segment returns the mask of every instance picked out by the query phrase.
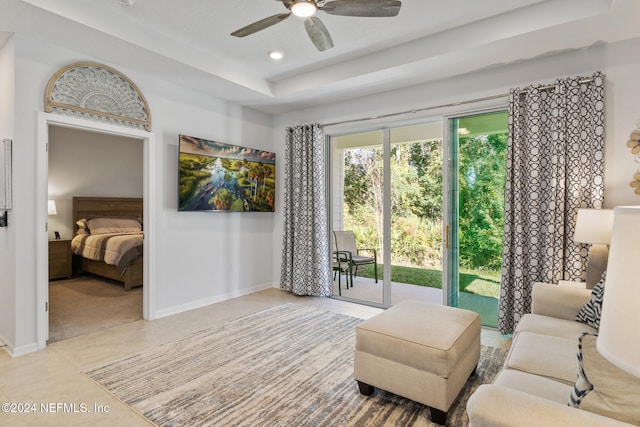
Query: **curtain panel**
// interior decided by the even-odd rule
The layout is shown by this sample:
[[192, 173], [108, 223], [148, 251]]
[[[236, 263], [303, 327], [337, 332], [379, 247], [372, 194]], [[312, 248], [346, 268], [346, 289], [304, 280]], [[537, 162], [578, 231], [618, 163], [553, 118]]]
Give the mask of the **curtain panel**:
[[532, 285], [538, 281], [556, 283], [560, 280], [581, 280], [585, 277], [587, 253], [585, 246], [573, 243], [573, 232], [578, 208], [601, 208], [603, 204], [604, 136], [604, 76], [599, 72], [588, 78], [579, 77], [558, 80], [551, 86], [534, 86], [512, 89], [509, 94], [509, 118], [505, 196], [504, 233], [501, 290], [499, 308], [499, 328], [502, 334], [512, 333], [518, 320], [530, 310]]
[[331, 296], [332, 290], [327, 208], [325, 151], [323, 130], [319, 124], [307, 124], [286, 128], [284, 219], [284, 230], [283, 253], [281, 271], [281, 288], [298, 295]]

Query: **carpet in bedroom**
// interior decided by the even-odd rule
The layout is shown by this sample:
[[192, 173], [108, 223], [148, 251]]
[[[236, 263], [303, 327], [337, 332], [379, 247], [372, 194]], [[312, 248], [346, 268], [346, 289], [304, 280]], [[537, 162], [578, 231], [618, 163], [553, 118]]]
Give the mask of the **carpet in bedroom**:
[[130, 291], [125, 291], [122, 285], [118, 282], [89, 275], [83, 275], [67, 280], [55, 280], [49, 282], [49, 343], [63, 340], [142, 319], [142, 287], [135, 288]]
[[[221, 325], [196, 332], [182, 338], [129, 356], [91, 371], [86, 374], [125, 403], [157, 425], [164, 426], [342, 426], [432, 426], [429, 409], [423, 405], [380, 390], [370, 397], [361, 395], [353, 378], [353, 353], [356, 326], [361, 319], [294, 304], [283, 304]], [[462, 427], [468, 424], [465, 406], [469, 396], [480, 384], [492, 381], [504, 362], [506, 350], [483, 346], [477, 372], [467, 383], [449, 413], [449, 425]]]

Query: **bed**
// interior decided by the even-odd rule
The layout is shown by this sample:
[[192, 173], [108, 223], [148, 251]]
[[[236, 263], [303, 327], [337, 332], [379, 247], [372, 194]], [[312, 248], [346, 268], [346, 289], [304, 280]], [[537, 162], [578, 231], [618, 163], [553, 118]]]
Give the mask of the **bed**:
[[[143, 198], [81, 197], [73, 197], [74, 236], [71, 243], [72, 248], [74, 269], [115, 280], [123, 283], [125, 290], [130, 290], [134, 287], [143, 285], [143, 261], [142, 252], [143, 234], [142, 230], [143, 204]], [[93, 236], [91, 232], [92, 226], [94, 231]]]

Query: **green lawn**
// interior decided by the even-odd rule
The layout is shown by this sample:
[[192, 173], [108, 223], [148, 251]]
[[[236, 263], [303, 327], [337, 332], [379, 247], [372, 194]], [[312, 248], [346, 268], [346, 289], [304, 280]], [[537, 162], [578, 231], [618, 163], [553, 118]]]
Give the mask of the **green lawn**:
[[[491, 297], [498, 298], [500, 293], [500, 273], [481, 272], [465, 270], [460, 272], [460, 291]], [[441, 289], [442, 285], [442, 271], [438, 270], [399, 266], [391, 266], [391, 281], [428, 287]], [[374, 278], [374, 270], [372, 265], [359, 268], [358, 275], [362, 277]], [[382, 266], [378, 264], [378, 278], [382, 279]]]

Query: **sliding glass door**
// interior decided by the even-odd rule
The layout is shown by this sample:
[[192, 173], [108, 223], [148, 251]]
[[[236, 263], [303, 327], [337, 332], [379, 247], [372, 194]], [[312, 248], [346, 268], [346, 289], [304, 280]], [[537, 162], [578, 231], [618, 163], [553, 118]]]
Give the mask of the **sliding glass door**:
[[[378, 265], [368, 264], [354, 269], [353, 286], [347, 285], [348, 276], [335, 271], [334, 295], [344, 298], [387, 307], [404, 299], [422, 300], [441, 303], [442, 297], [442, 122], [438, 121], [432, 123], [392, 128], [335, 137], [331, 140], [332, 177], [332, 229], [337, 232], [344, 231], [353, 232], [360, 255], [375, 256]], [[339, 251], [343, 248], [334, 240], [333, 247]]]
[[[370, 264], [358, 265], [352, 268], [343, 268], [334, 271], [333, 295], [377, 305], [384, 305], [384, 294], [383, 279], [385, 270], [384, 259], [384, 211], [385, 179], [384, 142], [385, 131], [375, 131], [353, 134], [331, 138], [331, 186], [332, 190], [331, 211], [331, 237], [335, 260], [334, 265], [342, 265], [349, 262], [349, 259], [342, 261], [345, 252], [355, 245], [356, 251], [351, 255], [359, 255], [374, 258], [377, 265]], [[346, 241], [351, 236], [354, 241], [353, 246]]]
[[446, 262], [446, 301], [448, 305], [473, 310], [480, 314], [483, 324], [495, 327], [497, 323], [501, 263], [502, 257], [503, 225], [507, 130], [507, 113], [502, 111], [452, 118], [448, 119], [448, 144], [447, 191]]
[[[334, 296], [386, 307], [407, 299], [420, 300], [478, 311], [485, 325], [496, 326], [501, 262], [503, 224], [507, 112], [493, 112], [437, 120], [427, 123], [331, 137], [331, 227], [334, 232], [349, 232], [355, 241], [353, 254], [375, 258], [377, 266], [371, 263], [354, 268], [335, 271]], [[332, 234], [333, 251], [345, 250]]]
[[389, 156], [390, 170], [390, 198], [388, 209], [390, 220], [389, 238], [390, 244], [390, 300], [392, 305], [406, 299], [437, 303], [442, 303], [442, 223], [443, 135], [442, 121], [438, 120], [430, 123], [389, 129], [391, 143]]

